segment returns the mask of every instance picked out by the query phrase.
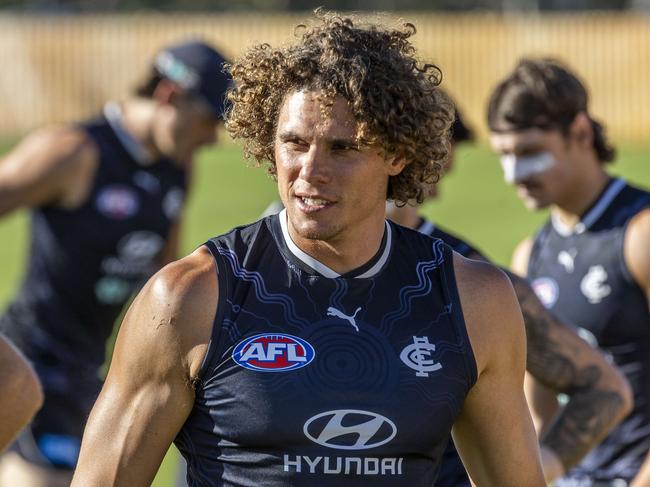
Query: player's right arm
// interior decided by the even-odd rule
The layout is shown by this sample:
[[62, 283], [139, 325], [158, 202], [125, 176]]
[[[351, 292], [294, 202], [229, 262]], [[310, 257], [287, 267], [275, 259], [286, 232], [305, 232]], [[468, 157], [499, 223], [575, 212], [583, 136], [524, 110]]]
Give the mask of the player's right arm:
[[43, 394], [39, 380], [29, 364], [19, 351], [10, 344], [4, 337], [0, 334], [0, 411], [2, 411], [2, 418], [0, 422], [0, 452], [6, 447], [17, 434], [28, 422], [41, 406], [43, 401]]
[[70, 127], [51, 127], [39, 130], [28, 136], [4, 157], [0, 161], [0, 216], [20, 207], [31, 207], [49, 205], [68, 207], [77, 206], [85, 198], [98, 161], [97, 148], [82, 129]]
[[218, 298], [218, 285], [214, 261], [207, 249], [201, 248], [189, 256], [166, 266], [148, 282], [134, 301], [126, 315], [120, 329], [107, 379], [89, 418], [84, 434], [79, 460], [72, 484], [77, 487], [93, 486], [134, 487], [150, 485], [167, 450], [191, 411], [194, 399], [193, 383], [197, 378], [210, 336]]

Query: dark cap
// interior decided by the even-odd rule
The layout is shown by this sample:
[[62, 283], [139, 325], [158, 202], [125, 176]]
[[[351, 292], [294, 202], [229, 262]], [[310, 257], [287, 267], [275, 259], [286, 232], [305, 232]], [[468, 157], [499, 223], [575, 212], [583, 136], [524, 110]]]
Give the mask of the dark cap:
[[170, 80], [189, 92], [193, 92], [205, 99], [218, 117], [223, 119], [225, 111], [225, 93], [231, 85], [231, 79], [224, 69], [225, 58], [212, 47], [201, 41], [189, 41], [170, 46], [161, 51], [155, 58], [154, 65], [157, 72], [163, 77]]

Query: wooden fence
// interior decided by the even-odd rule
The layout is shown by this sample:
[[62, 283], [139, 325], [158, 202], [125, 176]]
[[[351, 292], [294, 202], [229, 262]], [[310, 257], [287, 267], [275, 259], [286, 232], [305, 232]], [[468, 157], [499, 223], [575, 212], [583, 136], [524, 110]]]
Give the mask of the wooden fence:
[[[294, 25], [307, 19], [310, 15], [221, 15], [213, 14], [174, 16], [144, 13], [131, 15], [87, 16], [30, 16], [0, 15], [0, 136], [14, 136], [41, 124], [73, 120], [91, 115], [108, 99], [122, 99], [147, 70], [147, 63], [160, 46], [183, 38], [200, 37], [214, 43], [228, 56], [236, 56], [244, 48], [258, 42], [280, 43], [292, 40]], [[484, 110], [491, 89], [522, 55], [550, 55], [568, 62], [588, 84], [592, 97], [592, 114], [603, 121], [615, 138], [628, 141], [650, 141], [650, 16], [600, 14], [532, 17], [478, 14], [460, 15], [406, 13], [382, 17], [386, 23], [400, 18], [415, 24], [419, 30], [414, 39], [422, 59], [440, 65], [444, 74], [444, 85], [454, 96], [469, 120], [481, 134], [485, 135]]]

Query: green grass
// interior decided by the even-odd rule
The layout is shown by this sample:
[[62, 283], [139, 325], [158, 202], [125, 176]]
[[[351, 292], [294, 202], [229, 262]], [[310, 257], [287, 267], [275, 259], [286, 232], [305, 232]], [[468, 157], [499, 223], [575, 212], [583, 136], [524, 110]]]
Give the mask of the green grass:
[[[498, 162], [485, 146], [459, 149], [455, 171], [446, 176], [442, 185], [441, 200], [426, 204], [422, 211], [437, 222], [465, 237], [500, 264], [507, 264], [511, 251], [517, 242], [532, 232], [545, 217], [544, 213], [532, 214], [525, 211], [512, 190], [503, 182]], [[182, 243], [182, 253], [186, 254], [211, 237], [238, 225], [255, 220], [276, 194], [274, 184], [263, 169], [251, 167], [242, 161], [240, 148], [231, 144], [224, 144], [218, 148], [203, 153], [198, 162], [194, 190], [188, 205]], [[0, 220], [0, 307], [6, 303], [18, 285], [27, 250], [27, 220], [25, 212], [20, 211]], [[624, 175], [629, 181], [650, 187], [650, 146], [627, 146], [621, 149], [618, 163], [612, 167], [613, 172]], [[170, 451], [153, 485], [157, 487], [168, 487], [172, 485], [176, 467], [176, 452]], [[0, 143], [0, 152], [7, 149], [9, 145]]]

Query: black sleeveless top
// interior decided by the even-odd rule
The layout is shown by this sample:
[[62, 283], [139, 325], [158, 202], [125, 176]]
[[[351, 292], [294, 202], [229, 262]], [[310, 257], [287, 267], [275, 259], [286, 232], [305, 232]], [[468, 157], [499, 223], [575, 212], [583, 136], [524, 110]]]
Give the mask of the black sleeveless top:
[[[87, 201], [78, 208], [70, 210], [50, 206], [34, 208], [31, 213], [31, 240], [27, 272], [18, 294], [0, 321], [0, 327], [31, 359], [55, 366], [68, 367], [78, 375], [97, 376], [97, 369], [105, 359], [105, 343], [123, 306], [140, 283], [151, 275], [158, 267], [158, 259], [172, 223], [179, 214], [184, 199], [185, 187], [185, 172], [170, 160], [160, 160], [148, 166], [140, 165], [125, 147], [115, 124], [103, 117], [81, 125], [99, 149], [99, 163]], [[57, 387], [49, 380], [45, 387]]]
[[529, 261], [528, 276], [534, 289], [543, 303], [565, 321], [578, 327], [579, 334], [593, 345], [601, 348], [628, 378], [634, 391], [635, 410], [595, 449], [567, 476], [575, 478], [587, 477], [605, 481], [618, 478], [628, 480], [634, 477], [650, 448], [650, 315], [647, 299], [643, 291], [630, 276], [624, 260], [624, 242], [626, 227], [631, 218], [643, 209], [650, 207], [650, 193], [630, 186], [620, 179], [613, 179], [574, 229], [570, 231], [552, 219], [536, 235]]
[[466, 331], [454, 277], [451, 250], [444, 243], [388, 222], [381, 248], [375, 257], [360, 268], [341, 276], [304, 253], [289, 239], [285, 211], [206, 242], [218, 265], [219, 298], [211, 341], [202, 367], [193, 410], [175, 442], [188, 464], [188, 479], [190, 486], [368, 486], [433, 486], [452, 425], [470, 388], [476, 381], [476, 365]]

